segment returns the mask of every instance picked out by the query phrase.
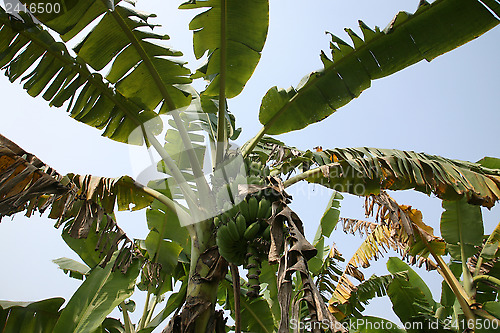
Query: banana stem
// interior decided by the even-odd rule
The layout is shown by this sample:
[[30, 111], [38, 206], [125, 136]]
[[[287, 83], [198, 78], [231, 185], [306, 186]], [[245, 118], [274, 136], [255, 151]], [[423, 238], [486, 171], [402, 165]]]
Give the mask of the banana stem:
[[127, 310], [126, 311], [126, 306], [124, 301], [120, 303], [120, 308], [121, 306], [124, 322], [125, 332], [128, 333], [134, 333], [135, 331], [132, 324]]
[[476, 266], [474, 272], [474, 277], [478, 276], [480, 272], [481, 267], [483, 262], [483, 258], [481, 257], [479, 257], [476, 263]]
[[[180, 221], [190, 222], [192, 218], [185, 210], [184, 207], [178, 204], [174, 201], [163, 194], [153, 189], [143, 185], [135, 181], [134, 184], [137, 188], [141, 190], [146, 194], [156, 199], [167, 206], [169, 208], [173, 210], [177, 215]], [[187, 223], [184, 223], [188, 229], [191, 235], [194, 231], [193, 226]]]
[[219, 78], [219, 98], [218, 121], [217, 135], [216, 152], [216, 166], [223, 160], [225, 154], [227, 137], [226, 139], [226, 74], [227, 58], [226, 13], [227, 9], [226, 0], [221, 0], [220, 7], [221, 5], [220, 26], [220, 61]]
[[472, 281], [473, 285], [475, 285], [480, 281], [484, 281], [489, 282], [494, 284], [498, 287], [500, 287], [500, 279], [498, 279], [492, 276], [486, 275], [477, 275], [479, 276], [475, 276]]
[[144, 307], [143, 311], [142, 316], [138, 325], [138, 330], [140, 330], [144, 328], [146, 324], [146, 320], [148, 313], [150, 300], [151, 292], [150, 287], [148, 287], [148, 289]]
[[232, 277], [233, 283], [233, 290], [235, 306], [235, 333], [241, 333], [241, 317], [240, 319], [241, 314], [240, 293], [240, 279], [239, 275], [238, 268], [236, 265], [231, 263], [230, 265], [230, 269]]
[[[284, 187], [286, 188], [300, 181], [316, 175], [322, 174], [323, 172], [319, 166], [318, 168], [312, 169], [305, 172], [299, 174], [293, 177], [292, 177], [284, 182]], [[332, 165], [334, 164], [330, 164], [328, 166]]]
[[[439, 267], [439, 272], [442, 276], [454, 294], [457, 299], [468, 322], [475, 323], [475, 316], [470, 307], [472, 301], [468, 295], [454, 275], [444, 261], [441, 256], [437, 255], [430, 246], [427, 241], [422, 235], [418, 229], [419, 228], [413, 228], [419, 235], [424, 244], [427, 249], [431, 254], [436, 261]], [[472, 332], [475, 330], [473, 328]]]

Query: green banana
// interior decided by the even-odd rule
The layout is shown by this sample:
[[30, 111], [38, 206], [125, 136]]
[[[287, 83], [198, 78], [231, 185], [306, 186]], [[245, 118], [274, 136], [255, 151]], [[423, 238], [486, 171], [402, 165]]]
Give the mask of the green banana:
[[252, 223], [246, 230], [244, 233], [244, 238], [247, 240], [253, 240], [257, 234], [260, 228], [260, 224], [257, 220], [257, 222]]
[[270, 230], [271, 226], [270, 225], [263, 231], [262, 236], [262, 238], [269, 241], [270, 239]]
[[268, 209], [266, 213], [264, 218], [267, 219], [271, 217], [272, 213], [272, 204]]
[[217, 228], [218, 227], [221, 225], [221, 219], [217, 216], [215, 216], [213, 222], [214, 220], [214, 224]]
[[243, 264], [245, 259], [246, 253], [246, 243], [239, 240], [234, 240], [228, 225], [223, 225], [218, 229], [216, 238], [216, 242], [219, 249], [219, 253], [229, 262], [239, 265]]
[[220, 215], [222, 220], [222, 222], [225, 224], [229, 222], [227, 221], [230, 221], [232, 217], [228, 212], [224, 212]]
[[248, 200], [249, 216], [249, 221], [255, 221], [257, 217], [258, 211], [258, 202], [257, 198], [253, 196]]
[[246, 224], [246, 220], [244, 216], [240, 214], [240, 215], [237, 216], [236, 220], [236, 224], [240, 238], [244, 238], [244, 234], [247, 228]]
[[237, 206], [231, 204], [231, 208], [228, 210], [228, 214], [232, 217], [234, 217], [238, 214], [238, 210], [239, 211]]
[[266, 215], [268, 211], [269, 207], [271, 207], [271, 204], [269, 200], [265, 198], [262, 198], [259, 202], [258, 212], [257, 217], [261, 219], [267, 218], [266, 217]]
[[230, 219], [227, 225], [228, 226], [229, 234], [230, 234], [233, 241], [238, 241], [240, 240], [240, 236], [235, 221], [232, 219]]
[[238, 207], [241, 214], [242, 215], [244, 216], [247, 221], [250, 221], [249, 216], [250, 218], [249, 211], [248, 203], [246, 200], [242, 200], [239, 204]]

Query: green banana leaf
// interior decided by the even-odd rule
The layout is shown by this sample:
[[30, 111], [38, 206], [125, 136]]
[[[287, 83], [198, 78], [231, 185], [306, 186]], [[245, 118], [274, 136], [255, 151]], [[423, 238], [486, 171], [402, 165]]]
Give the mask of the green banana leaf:
[[388, 294], [393, 306], [393, 310], [403, 323], [411, 322], [422, 315], [432, 315], [435, 304], [429, 289], [420, 277], [406, 264], [399, 259], [400, 258], [390, 257], [387, 263], [388, 270], [393, 274], [400, 272], [407, 271], [409, 279], [406, 281], [399, 279], [394, 279], [389, 286], [388, 290]]
[[487, 311], [493, 315], [497, 318], [500, 319], [500, 302], [485, 302], [483, 305], [483, 309]]
[[[260, 297], [252, 300], [242, 293], [240, 296], [241, 316], [241, 328], [242, 332], [271, 333], [275, 331], [275, 325], [272, 312], [268, 303], [264, 298]], [[225, 280], [222, 284], [226, 290], [226, 301], [229, 305], [231, 311], [231, 315], [234, 319], [234, 297], [232, 285]]]
[[436, 303], [433, 298], [430, 290], [426, 283], [422, 280], [418, 274], [407, 264], [400, 259], [395, 257], [388, 258], [387, 266], [388, 270], [393, 274], [402, 273], [400, 272], [405, 272], [408, 277], [408, 281], [412, 287], [414, 287], [422, 291], [425, 296], [426, 302], [432, 305]]
[[485, 167], [492, 169], [500, 169], [500, 159], [492, 157], [484, 157], [484, 158], [478, 161], [477, 163]]
[[324, 263], [325, 256], [330, 248], [325, 247], [325, 238], [329, 237], [339, 221], [340, 211], [340, 201], [344, 198], [341, 194], [335, 191], [333, 192], [326, 209], [321, 219], [314, 239], [313, 244], [317, 250], [316, 256], [310, 259], [308, 263], [308, 267], [311, 273], [315, 275], [319, 272]]
[[500, 15], [500, 4], [492, 0], [485, 1], [471, 0], [438, 0], [430, 4], [422, 0], [418, 9], [413, 15], [402, 11], [395, 17], [385, 30], [372, 30], [360, 21], [360, 27], [364, 38], [359, 37], [350, 28], [346, 30], [354, 45], [352, 46], [332, 34], [331, 50], [332, 54], [331, 60], [323, 52], [321, 58], [324, 68], [303, 78], [297, 87], [286, 90], [275, 87], [268, 90], [261, 103], [259, 119], [264, 126], [264, 133], [279, 134], [297, 130], [324, 119], [359, 95], [364, 90], [370, 87], [372, 80], [384, 77], [403, 69], [424, 59], [430, 61], [436, 57], [470, 41], [496, 26], [500, 22], [490, 11]]
[[[371, 194], [377, 194], [382, 189], [397, 190], [413, 189], [428, 194], [433, 193], [440, 198], [446, 200], [458, 200], [464, 195], [469, 203], [492, 207], [500, 197], [500, 170], [487, 168], [475, 163], [450, 159], [438, 156], [410, 151], [402, 151], [394, 149], [382, 149], [364, 147], [360, 148], [338, 148], [315, 152], [310, 151], [302, 152], [295, 150], [295, 154], [289, 154], [286, 158], [279, 160], [278, 168], [288, 172], [300, 167], [311, 170], [303, 174], [306, 181], [320, 184], [338, 191], [365, 196]], [[289, 151], [294, 148], [283, 147]], [[292, 177], [285, 186], [293, 179]]]
[[276, 327], [279, 325], [280, 317], [280, 308], [278, 300], [277, 272], [278, 268], [277, 265], [272, 265], [267, 261], [263, 261], [261, 264], [261, 273], [259, 277], [261, 284], [266, 284], [266, 290], [264, 290], [263, 295], [264, 299], [267, 301], [273, 315], [274, 323]]
[[[112, 271], [113, 265], [107, 265], [104, 269], [99, 266], [94, 268], [86, 279], [74, 294], [61, 314], [59, 319], [52, 332], [56, 333], [79, 332], [92, 332], [97, 329], [103, 322], [108, 314], [123, 301], [131, 296], [134, 292], [135, 282], [140, 270], [139, 261], [135, 260], [132, 265], [124, 275], [120, 270]], [[116, 259], [117, 255], [116, 253], [113, 258]]]
[[177, 309], [181, 307], [185, 300], [186, 296], [187, 286], [187, 282], [184, 280], [179, 291], [170, 295], [167, 301], [163, 310], [151, 320], [145, 328], [137, 332], [140, 333], [149, 333], [157, 327], [166, 319]]
[[442, 214], [440, 224], [441, 234], [447, 244], [447, 248], [451, 255], [456, 260], [462, 260], [461, 251], [464, 250], [465, 259], [470, 257], [477, 252], [476, 246], [481, 246], [484, 232], [481, 210], [480, 206], [471, 205], [466, 202], [467, 201], [463, 199], [456, 201], [443, 201], [442, 205], [445, 210]]
[[226, 98], [233, 98], [241, 92], [253, 73], [258, 63], [266, 40], [269, 22], [269, 7], [268, 0], [241, 1], [237, 0], [210, 0], [208, 1], [190, 1], [181, 5], [179, 9], [189, 9], [210, 8], [198, 14], [191, 22], [189, 28], [194, 31], [193, 41], [195, 57], [199, 59], [208, 52], [208, 62], [198, 69], [193, 78], [204, 77], [211, 82], [203, 93], [208, 96], [220, 96], [221, 77], [224, 77], [225, 93]]
[[339, 220], [340, 214], [340, 207], [341, 203], [339, 202], [344, 198], [341, 194], [335, 191], [333, 192], [326, 209], [320, 221], [320, 225], [318, 228], [314, 243], [316, 243], [316, 238], [319, 236], [329, 237], [335, 228]]
[[[144, 246], [153, 262], [161, 264], [160, 276], [162, 281], [171, 281], [181, 255], [189, 257], [190, 253], [190, 238], [187, 229], [181, 225], [177, 216], [176, 212], [169, 209], [157, 201], [154, 201], [151, 206], [146, 212], [146, 216], [149, 232], [144, 242]], [[171, 283], [163, 283], [155, 293], [159, 295], [171, 290]], [[167, 190], [163, 190], [164, 194], [170, 197], [170, 192]]]
[[[88, 69], [83, 59], [71, 56], [64, 44], [55, 41], [49, 33], [33, 23], [27, 16], [23, 16], [25, 22], [18, 20], [0, 8], [0, 26], [2, 30], [0, 37], [0, 64], [6, 68], [7, 75], [12, 82], [21, 77], [28, 94], [34, 97], [40, 95], [53, 106], [60, 107], [68, 101], [68, 110], [73, 118], [88, 125], [104, 130], [103, 135], [119, 142], [128, 142], [132, 144], [142, 144], [142, 138], [133, 139], [129, 137], [134, 129], [148, 122], [148, 127], [157, 135], [161, 130], [161, 124], [156, 118], [156, 113], [142, 109], [109, 86], [100, 74], [92, 74]], [[35, 68], [28, 73], [25, 72], [38, 60], [40, 60]]]
[[52, 260], [53, 263], [57, 264], [64, 273], [68, 273], [70, 277], [81, 280], [88, 275], [90, 271], [90, 267], [86, 265], [72, 259], [63, 257], [56, 259]]
[[64, 302], [64, 298], [52, 298], [36, 302], [20, 302], [0, 301], [0, 325], [2, 333], [13, 333], [20, 332], [24, 333], [47, 332], [52, 332], [53, 329], [60, 315], [60, 308]]
[[[440, 303], [440, 308], [438, 308], [436, 312], [436, 316], [441, 319], [447, 318], [447, 317], [452, 315], [453, 311], [453, 307], [456, 301], [456, 297], [452, 290], [446, 282], [447, 281], [442, 281], [441, 286], [442, 284]], [[461, 265], [456, 262], [452, 262], [448, 266], [455, 277], [459, 280], [462, 273], [462, 269]]]
[[499, 223], [488, 238], [485, 243], [480, 253], [480, 257], [487, 260], [492, 260], [497, 257], [497, 254], [500, 247], [500, 223]]

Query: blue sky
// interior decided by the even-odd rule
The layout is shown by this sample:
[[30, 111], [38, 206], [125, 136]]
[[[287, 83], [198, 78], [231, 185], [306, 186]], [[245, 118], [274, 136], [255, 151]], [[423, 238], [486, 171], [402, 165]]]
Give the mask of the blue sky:
[[[497, 56], [500, 50], [500, 31], [498, 27], [478, 39], [428, 63], [422, 62], [384, 79], [378, 80], [358, 98], [321, 123], [311, 125], [302, 131], [289, 133], [277, 138], [301, 149], [310, 149], [319, 145], [325, 148], [362, 146], [411, 150], [475, 162], [485, 156], [500, 157], [498, 138], [500, 118], [498, 98], [500, 67]], [[303, 76], [322, 67], [319, 57], [320, 50], [328, 50], [329, 38], [324, 32], [329, 31], [348, 40], [342, 28], [349, 27], [358, 32], [357, 19], [363, 20], [367, 25], [385, 27], [399, 10], [415, 11], [418, 0], [364, 1], [319, 1], [271, 0], [271, 18], [268, 38], [259, 66], [243, 93], [229, 102], [229, 109], [237, 116], [237, 124], [245, 129], [237, 143], [242, 144], [259, 130], [258, 111], [261, 99], [269, 88], [275, 85], [282, 88], [296, 86]], [[114, 177], [132, 173], [128, 146], [100, 137], [99, 131], [77, 122], [66, 115], [63, 109], [50, 108], [42, 98], [29, 98], [18, 83], [12, 84], [4, 77], [0, 82], [0, 95], [3, 99], [1, 133], [63, 174], [69, 172]], [[50, 260], [64, 256], [78, 259], [59, 237], [60, 231], [52, 228], [53, 220], [34, 218], [28, 220], [18, 215], [13, 221], [6, 218], [0, 224], [0, 263], [2, 267], [0, 299], [17, 300], [35, 300], [57, 296], [68, 298], [78, 286], [76, 282], [64, 276]], [[194, 12], [177, 10], [180, 1], [139, 1], [136, 8], [159, 15], [154, 22], [162, 24], [161, 31], [172, 36], [166, 44], [184, 52], [189, 67], [193, 70], [201, 63], [192, 56], [191, 33], [186, 27]], [[320, 217], [329, 198], [329, 193], [316, 186], [301, 184], [289, 190], [295, 200], [292, 207], [304, 221], [308, 238], [312, 239]], [[392, 194], [401, 204], [409, 204], [423, 211], [425, 221], [438, 231], [441, 200], [406, 191]], [[133, 237], [145, 237], [147, 230], [143, 213], [118, 214], [118, 223]], [[345, 236], [339, 228], [333, 234], [331, 239], [348, 260], [361, 241], [359, 237]], [[342, 217], [363, 218], [362, 200], [347, 194], [342, 204]], [[367, 309], [367, 313], [395, 320], [388, 300], [375, 302]], [[500, 220], [500, 210], [494, 207], [491, 211], [483, 210], [486, 231], [490, 232]], [[440, 276], [435, 272], [423, 274], [438, 302], [440, 295]], [[387, 274], [383, 258], [364, 273], [367, 277], [373, 274]]]

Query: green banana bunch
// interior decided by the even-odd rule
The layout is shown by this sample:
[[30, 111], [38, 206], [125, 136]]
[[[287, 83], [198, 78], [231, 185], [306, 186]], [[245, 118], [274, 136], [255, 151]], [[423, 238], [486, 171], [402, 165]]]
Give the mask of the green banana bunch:
[[[247, 243], [243, 240], [243, 236], [246, 230], [246, 221], [244, 221], [238, 217], [237, 220], [231, 219], [225, 224], [218, 227], [216, 237], [216, 242], [219, 249], [219, 253], [229, 262], [239, 265], [244, 264], [247, 250]], [[244, 227], [241, 226], [243, 222]]]
[[266, 178], [270, 173], [269, 168], [260, 162], [246, 159], [244, 164], [240, 166], [239, 173], [235, 171], [225, 177], [226, 185], [222, 182], [216, 194], [217, 207], [223, 212], [213, 219], [216, 229], [216, 241], [221, 255], [229, 262], [239, 265], [246, 264], [249, 271], [249, 282], [252, 289], [249, 293], [256, 296], [259, 292], [258, 276], [261, 258], [265, 258], [266, 246], [268, 249], [270, 237], [270, 226], [267, 221], [272, 216], [272, 203], [269, 198], [264, 196], [263, 192], [255, 193], [242, 200], [237, 206], [228, 201], [228, 196], [234, 198], [238, 191], [238, 185], [243, 184], [249, 184], [266, 185]]

